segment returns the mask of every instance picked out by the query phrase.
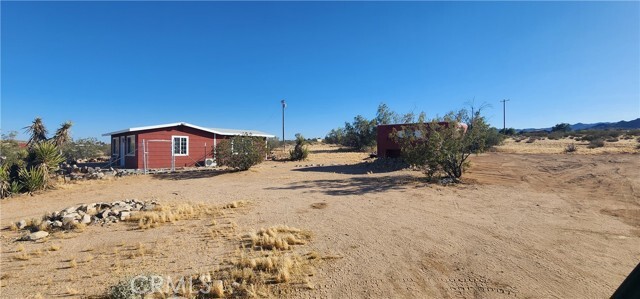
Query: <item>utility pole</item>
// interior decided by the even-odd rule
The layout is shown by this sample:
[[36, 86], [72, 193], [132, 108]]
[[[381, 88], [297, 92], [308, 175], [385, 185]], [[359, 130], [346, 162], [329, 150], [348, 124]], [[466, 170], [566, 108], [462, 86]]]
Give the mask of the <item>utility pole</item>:
[[503, 100], [499, 102], [502, 102], [503, 104], [503, 131], [502, 133], [506, 135], [506, 102], [511, 100], [507, 99], [503, 99]]
[[281, 99], [282, 109], [282, 132], [283, 150], [283, 155], [286, 151], [285, 136], [285, 113], [286, 103], [284, 99], [282, 101]]

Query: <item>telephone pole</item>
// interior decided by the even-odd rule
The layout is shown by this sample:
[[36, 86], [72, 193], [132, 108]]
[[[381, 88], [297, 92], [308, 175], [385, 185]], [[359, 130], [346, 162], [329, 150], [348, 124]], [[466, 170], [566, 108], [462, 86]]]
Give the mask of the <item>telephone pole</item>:
[[286, 152], [285, 135], [285, 113], [286, 103], [284, 99], [282, 101], [281, 99], [282, 109], [282, 133], [283, 149], [283, 153]]
[[499, 102], [502, 102], [503, 104], [503, 131], [502, 133], [506, 135], [506, 102], [511, 100], [507, 99], [503, 99], [503, 100]]

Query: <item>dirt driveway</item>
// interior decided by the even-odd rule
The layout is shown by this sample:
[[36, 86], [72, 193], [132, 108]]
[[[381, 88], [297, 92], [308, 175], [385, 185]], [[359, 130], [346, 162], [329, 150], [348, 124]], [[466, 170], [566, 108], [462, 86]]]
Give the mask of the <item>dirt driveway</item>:
[[[235, 173], [196, 172], [170, 175], [127, 177], [115, 180], [77, 184], [34, 196], [26, 196], [4, 200], [0, 204], [3, 228], [19, 219], [40, 216], [46, 212], [84, 203], [135, 198], [144, 200], [155, 199], [165, 203], [190, 202], [225, 203], [236, 200], [251, 200], [251, 207], [229, 216], [239, 231], [283, 224], [313, 231], [311, 249], [337, 257], [322, 264], [312, 279], [315, 288], [292, 293], [291, 297], [334, 298], [607, 298], [640, 260], [640, 160], [638, 155], [526, 155], [491, 153], [472, 158], [472, 166], [466, 177], [467, 183], [454, 186], [429, 185], [414, 171], [383, 171], [372, 169], [363, 162], [366, 154], [318, 151], [306, 162], [267, 162], [247, 172]], [[201, 223], [185, 223], [144, 231], [129, 229], [123, 223], [107, 227], [90, 227], [84, 232], [68, 238], [53, 238], [43, 243], [14, 242], [18, 233], [2, 230], [2, 279], [1, 298], [20, 298], [39, 293], [43, 296], [94, 296], [104, 293], [107, 287], [130, 273], [156, 272], [187, 273], [212, 267], [235, 247], [232, 243], [208, 243], [198, 234]], [[115, 261], [114, 248], [130, 248], [142, 242], [153, 252], [139, 259]], [[27, 260], [15, 259], [19, 252], [44, 252]], [[60, 244], [61, 250], [46, 251], [52, 243]], [[78, 267], [67, 267], [71, 258], [79, 261]]]

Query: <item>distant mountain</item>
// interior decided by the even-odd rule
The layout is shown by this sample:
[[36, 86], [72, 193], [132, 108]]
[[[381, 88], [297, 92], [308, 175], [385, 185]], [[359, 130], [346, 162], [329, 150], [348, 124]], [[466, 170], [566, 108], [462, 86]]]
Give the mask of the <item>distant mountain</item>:
[[[603, 122], [587, 124], [583, 123], [578, 123], [571, 125], [571, 129], [575, 131], [591, 129], [597, 130], [612, 129], [640, 129], [640, 118], [630, 121], [608, 122]], [[523, 132], [538, 131], [551, 131], [551, 127], [546, 128], [528, 128], [519, 130]]]

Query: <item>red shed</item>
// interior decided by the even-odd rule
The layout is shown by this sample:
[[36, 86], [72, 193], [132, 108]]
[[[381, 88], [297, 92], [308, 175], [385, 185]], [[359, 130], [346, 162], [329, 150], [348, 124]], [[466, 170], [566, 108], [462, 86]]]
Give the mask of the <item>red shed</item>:
[[[383, 157], [381, 158], [389, 157], [391, 158], [396, 157], [400, 157], [401, 153], [400, 146], [390, 136], [394, 129], [398, 131], [402, 131], [402, 127], [415, 126], [420, 124], [417, 123], [411, 123], [407, 124], [399, 124], [377, 125], [377, 157]], [[467, 125], [459, 122], [458, 126], [464, 129], [465, 133], [467, 129]], [[449, 122], [439, 122], [438, 124], [441, 126], [448, 127]]]
[[215, 164], [215, 157], [212, 151], [222, 139], [227, 139], [237, 135], [249, 135], [264, 138], [266, 147], [266, 138], [271, 138], [276, 136], [259, 131], [211, 128], [206, 128], [183, 122], [169, 124], [132, 128], [102, 134], [111, 137], [111, 162], [113, 166], [130, 169], [151, 169], [201, 166]]

